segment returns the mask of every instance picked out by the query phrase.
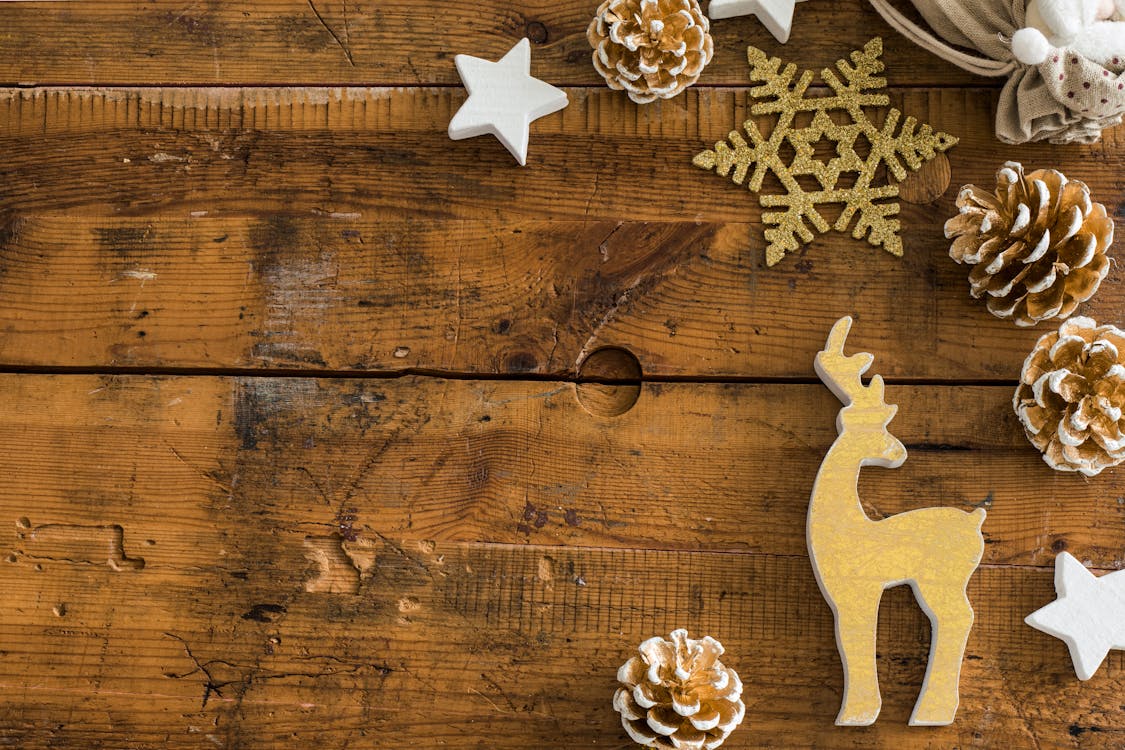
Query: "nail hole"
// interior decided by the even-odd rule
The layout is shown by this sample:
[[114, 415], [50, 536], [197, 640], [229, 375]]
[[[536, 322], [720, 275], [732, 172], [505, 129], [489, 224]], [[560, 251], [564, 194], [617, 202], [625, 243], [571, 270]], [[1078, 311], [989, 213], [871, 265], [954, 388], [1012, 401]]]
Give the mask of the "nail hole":
[[527, 24], [525, 28], [525, 34], [533, 44], [543, 44], [547, 42], [549, 37], [548, 31], [543, 23], [536, 21], [532, 21]]
[[592, 415], [602, 417], [614, 417], [624, 414], [634, 406], [640, 396], [642, 371], [639, 361], [630, 351], [616, 347], [607, 347], [592, 352], [579, 367], [576, 395], [581, 406]]

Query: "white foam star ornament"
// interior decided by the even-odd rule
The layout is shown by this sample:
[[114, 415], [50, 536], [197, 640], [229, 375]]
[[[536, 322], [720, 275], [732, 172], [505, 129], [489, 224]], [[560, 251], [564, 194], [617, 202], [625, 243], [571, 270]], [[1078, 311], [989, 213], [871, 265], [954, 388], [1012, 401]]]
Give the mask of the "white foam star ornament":
[[470, 96], [450, 121], [448, 132], [450, 139], [458, 140], [488, 134], [494, 135], [523, 166], [526, 162], [531, 121], [567, 107], [568, 99], [566, 92], [530, 76], [531, 49], [529, 40], [525, 38], [515, 45], [501, 60], [494, 62], [466, 55], [456, 55], [454, 63]]
[[1055, 584], [1057, 599], [1027, 616], [1024, 621], [1032, 627], [1061, 639], [1067, 643], [1076, 673], [1080, 680], [1089, 680], [1100, 666], [1111, 649], [1125, 649], [1125, 571], [1117, 571], [1097, 578], [1069, 553], [1063, 552], [1057, 556], [1055, 564]]
[[795, 3], [804, 0], [712, 0], [708, 9], [709, 19], [715, 20], [747, 15], [755, 15], [759, 20], [779, 42], [786, 43], [790, 36]]

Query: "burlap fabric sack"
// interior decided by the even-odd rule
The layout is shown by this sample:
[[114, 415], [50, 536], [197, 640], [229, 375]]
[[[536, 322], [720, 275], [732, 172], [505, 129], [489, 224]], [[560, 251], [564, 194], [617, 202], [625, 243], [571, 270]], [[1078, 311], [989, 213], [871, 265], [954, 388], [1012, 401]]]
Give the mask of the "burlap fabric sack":
[[[1093, 142], [1099, 140], [1102, 129], [1119, 124], [1125, 112], [1125, 58], [1107, 68], [1064, 48], [1052, 50], [1045, 62], [1035, 66], [1025, 65], [1013, 57], [1010, 41], [1014, 32], [1025, 26], [1025, 0], [909, 0], [941, 40], [907, 18], [886, 0], [869, 0], [890, 25], [919, 45], [956, 65], [979, 75], [1009, 77], [1000, 95], [996, 123], [996, 136], [1009, 144], [1049, 139], [1052, 143]], [[950, 46], [978, 52], [978, 56]]]

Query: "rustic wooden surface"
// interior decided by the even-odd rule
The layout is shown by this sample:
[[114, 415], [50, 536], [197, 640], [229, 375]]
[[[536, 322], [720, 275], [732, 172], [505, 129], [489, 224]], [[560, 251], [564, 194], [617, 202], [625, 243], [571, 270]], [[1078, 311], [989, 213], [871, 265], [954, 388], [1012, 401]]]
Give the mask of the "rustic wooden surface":
[[[791, 45], [780, 46], [750, 17], [716, 23], [716, 58], [699, 85], [673, 101], [640, 108], [600, 85], [583, 38], [593, 0], [378, 2], [103, 0], [97, 3], [0, 3], [0, 581], [7, 595], [0, 613], [0, 746], [27, 748], [629, 748], [610, 705], [616, 668], [642, 639], [681, 627], [720, 638], [747, 686], [748, 719], [726, 748], [1116, 748], [1125, 745], [1125, 660], [1115, 651], [1090, 683], [1077, 682], [1063, 643], [1023, 626], [1022, 617], [1051, 599], [1053, 555], [1065, 548], [1100, 572], [1125, 567], [1125, 471], [1090, 479], [1051, 472], [1022, 436], [1009, 406], [1018, 367], [1038, 334], [992, 319], [967, 293], [966, 270], [950, 262], [940, 230], [960, 183], [989, 183], [1003, 159], [1059, 168], [1088, 183], [1125, 229], [1125, 129], [1092, 146], [1002, 146], [990, 134], [996, 82], [974, 78], [909, 46], [859, 0], [799, 5]], [[903, 588], [886, 593], [879, 636], [883, 715], [871, 729], [834, 728], [842, 681], [830, 616], [807, 561], [803, 521], [815, 468], [833, 438], [837, 401], [815, 380], [810, 363], [834, 319], [857, 316], [851, 347], [873, 351], [901, 413], [890, 428], [912, 452], [901, 470], [865, 472], [860, 488], [873, 518], [927, 505], [988, 508], [985, 559], [969, 590], [978, 616], [966, 654], [959, 719], [946, 729], [905, 726], [925, 669], [930, 625]], [[815, 70], [875, 35], [884, 35], [892, 104], [962, 138], [945, 163], [904, 186], [902, 260], [835, 233], [767, 271], [755, 196], [690, 166], [691, 155], [724, 136], [748, 111], [744, 46], [754, 44]], [[456, 52], [496, 58], [525, 34], [534, 42], [533, 73], [568, 90], [571, 107], [534, 124], [528, 168], [517, 169], [494, 139], [449, 142], [443, 131], [463, 97], [451, 59]], [[1125, 271], [1116, 266], [1085, 314], [1123, 324]], [[641, 376], [624, 357], [586, 360], [604, 346], [635, 354]]]

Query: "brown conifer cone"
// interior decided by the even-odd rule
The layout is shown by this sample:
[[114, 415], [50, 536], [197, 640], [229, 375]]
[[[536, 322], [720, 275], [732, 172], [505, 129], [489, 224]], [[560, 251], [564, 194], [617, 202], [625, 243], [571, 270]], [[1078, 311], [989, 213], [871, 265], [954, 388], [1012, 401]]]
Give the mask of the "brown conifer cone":
[[963, 188], [956, 201], [961, 213], [945, 223], [945, 236], [954, 239], [949, 255], [959, 263], [974, 265], [969, 275], [973, 298], [987, 297], [987, 309], [998, 317], [1012, 320], [1019, 326], [1032, 326], [1043, 320], [1068, 318], [1081, 303], [1092, 297], [1109, 271], [1108, 249], [1113, 240], [1114, 224], [1103, 205], [1092, 201], [1086, 184], [1069, 180], [1056, 170], [1037, 170], [1026, 174], [1018, 162], [1008, 162], [997, 172], [997, 186], [993, 193], [971, 184]]
[[1025, 362], [1013, 405], [1030, 441], [1042, 451], [1046, 462], [1061, 471], [1078, 471], [1090, 477], [1125, 460], [1125, 332], [1111, 325], [1099, 326], [1089, 318], [1075, 317], [1062, 324], [1059, 331], [1042, 336]]
[[648, 103], [660, 98], [671, 98], [696, 82], [713, 55], [713, 42], [709, 32], [709, 21], [696, 0], [604, 0], [587, 30], [587, 37], [593, 49], [593, 65], [613, 90], [625, 90], [635, 103]]
[[638, 647], [639, 655], [630, 659], [618, 670], [618, 680], [623, 686], [616, 691], [613, 703], [630, 738], [644, 747], [681, 750], [712, 750], [719, 747], [743, 718], [746, 708], [741, 700], [742, 684], [736, 672], [722, 664], [718, 657], [724, 653], [722, 645], [712, 638], [690, 639], [686, 630], [679, 629], [670, 633], [670, 641], [658, 636], [647, 640]]

